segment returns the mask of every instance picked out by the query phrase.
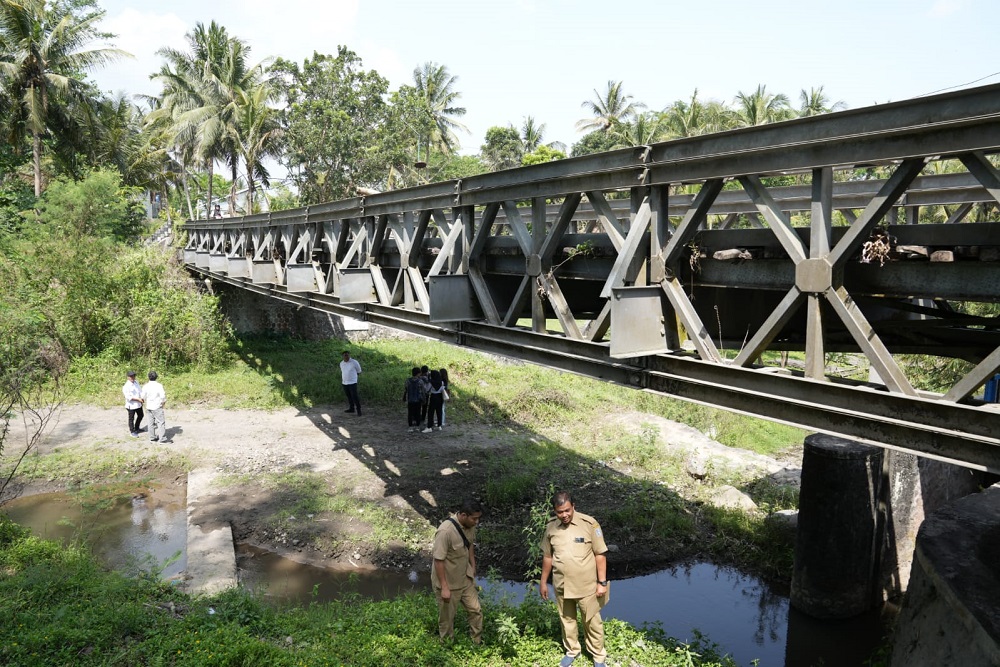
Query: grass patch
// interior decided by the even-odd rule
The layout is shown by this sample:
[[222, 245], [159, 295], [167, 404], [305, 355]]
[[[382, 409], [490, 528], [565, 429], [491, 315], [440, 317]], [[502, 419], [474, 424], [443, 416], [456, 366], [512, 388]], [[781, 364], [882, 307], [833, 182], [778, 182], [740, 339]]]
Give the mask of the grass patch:
[[425, 519], [416, 514], [352, 496], [348, 480], [338, 478], [331, 480], [318, 473], [298, 470], [252, 476], [232, 476], [220, 478], [220, 483], [230, 486], [251, 485], [256, 489], [272, 495], [269, 505], [278, 508], [274, 513], [257, 517], [257, 522], [265, 531], [286, 536], [286, 539], [307, 538], [313, 532], [314, 522], [321, 519], [354, 522], [366, 528], [359, 533], [343, 532], [336, 543], [320, 544], [322, 548], [333, 549], [363, 542], [377, 549], [392, 543], [401, 543], [415, 553], [432, 540], [434, 531]]
[[[71, 448], [58, 448], [43, 456], [35, 454], [26, 459], [18, 469], [18, 477], [30, 481], [57, 481], [70, 487], [74, 487], [86, 484], [92, 480], [112, 481], [133, 479], [157, 470], [178, 469], [185, 470], [191, 467], [187, 457], [173, 449], [145, 445], [133, 448], [123, 448], [118, 444], [112, 444], [108, 441], [99, 441], [89, 445], [75, 446]], [[5, 461], [0, 458], [0, 470]]]

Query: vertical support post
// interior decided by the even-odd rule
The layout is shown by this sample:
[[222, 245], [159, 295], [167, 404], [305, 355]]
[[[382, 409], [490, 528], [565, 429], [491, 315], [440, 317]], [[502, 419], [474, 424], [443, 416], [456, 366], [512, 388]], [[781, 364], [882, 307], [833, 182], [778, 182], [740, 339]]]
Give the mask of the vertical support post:
[[[526, 264], [541, 270], [540, 263], [536, 261], [545, 239], [546, 233], [546, 201], [544, 197], [537, 197], [532, 200], [531, 245], [531, 256]], [[539, 275], [532, 275], [530, 271], [527, 276], [530, 280], [532, 319], [532, 331], [539, 333], [546, 333], [546, 326], [543, 298], [536, 287], [535, 282]]]

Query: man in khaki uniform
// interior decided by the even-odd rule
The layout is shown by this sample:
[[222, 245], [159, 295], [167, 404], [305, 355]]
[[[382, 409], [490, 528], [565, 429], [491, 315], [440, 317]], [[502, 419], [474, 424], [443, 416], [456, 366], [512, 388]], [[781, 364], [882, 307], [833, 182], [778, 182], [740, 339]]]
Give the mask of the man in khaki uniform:
[[432, 551], [433, 560], [432, 585], [438, 603], [439, 615], [439, 634], [442, 639], [452, 639], [454, 634], [454, 619], [459, 601], [467, 611], [472, 641], [476, 644], [481, 643], [483, 618], [475, 582], [476, 563], [474, 547], [476, 528], [484, 511], [478, 501], [470, 499], [463, 502], [459, 511], [440, 524], [435, 534]]
[[553, 497], [552, 504], [557, 517], [548, 523], [540, 545], [543, 555], [540, 589], [541, 598], [549, 600], [547, 581], [551, 571], [562, 628], [563, 642], [566, 654], [559, 663], [561, 667], [569, 667], [581, 651], [577, 620], [577, 611], [582, 612], [587, 649], [593, 658], [595, 667], [604, 667], [605, 659], [603, 622], [599, 611], [607, 601], [608, 585], [606, 563], [607, 548], [599, 523], [592, 517], [575, 511], [575, 507], [569, 492], [559, 492]]

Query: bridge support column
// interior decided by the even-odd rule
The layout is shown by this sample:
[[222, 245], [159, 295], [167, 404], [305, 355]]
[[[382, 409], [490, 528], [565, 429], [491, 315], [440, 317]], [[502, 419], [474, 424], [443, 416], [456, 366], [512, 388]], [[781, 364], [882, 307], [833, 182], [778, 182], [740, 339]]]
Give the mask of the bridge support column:
[[896, 599], [906, 590], [909, 582], [917, 534], [926, 516], [954, 500], [979, 491], [985, 480], [984, 473], [958, 466], [887, 449], [885, 453], [888, 482], [884, 545], [881, 565], [883, 597], [888, 600]]
[[220, 296], [221, 310], [237, 333], [265, 333], [282, 334], [309, 340], [322, 340], [330, 338], [349, 338], [361, 335], [369, 335], [371, 328], [367, 322], [315, 310], [250, 292], [218, 282], [214, 285]]
[[819, 618], [849, 618], [871, 609], [877, 602], [878, 561], [881, 545], [879, 500], [882, 488], [883, 449], [824, 434], [812, 434], [805, 439], [800, 492], [798, 525], [790, 600], [792, 605], [808, 615]]

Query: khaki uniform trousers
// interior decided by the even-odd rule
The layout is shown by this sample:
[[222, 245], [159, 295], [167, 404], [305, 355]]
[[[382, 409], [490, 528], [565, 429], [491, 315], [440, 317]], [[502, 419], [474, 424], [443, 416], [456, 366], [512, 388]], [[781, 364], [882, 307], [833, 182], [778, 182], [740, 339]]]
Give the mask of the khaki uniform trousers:
[[454, 620], [459, 603], [466, 609], [470, 628], [470, 634], [474, 643], [480, 643], [483, 626], [483, 617], [476, 587], [470, 578], [469, 584], [461, 589], [452, 588], [450, 601], [446, 602], [441, 598], [440, 589], [435, 589], [435, 593], [438, 604], [439, 616], [439, 635], [442, 639], [454, 637]]
[[606, 661], [606, 653], [604, 647], [604, 637], [603, 622], [600, 612], [601, 606], [595, 593], [582, 599], [565, 599], [557, 592], [556, 600], [560, 616], [564, 647], [568, 656], [578, 656], [581, 651], [577, 618], [577, 609], [582, 614], [584, 621], [585, 640], [588, 651], [595, 662], [601, 663]]

